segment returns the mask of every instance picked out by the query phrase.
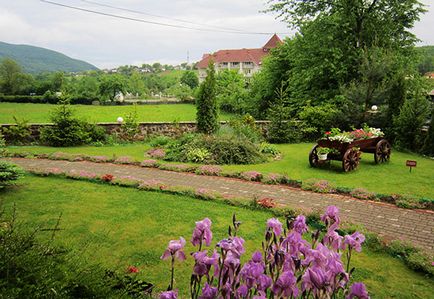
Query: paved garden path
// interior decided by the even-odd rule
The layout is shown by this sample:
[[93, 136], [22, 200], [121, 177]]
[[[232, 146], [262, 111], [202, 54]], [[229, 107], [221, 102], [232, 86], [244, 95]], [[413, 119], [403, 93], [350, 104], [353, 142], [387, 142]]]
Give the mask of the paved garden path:
[[156, 179], [169, 186], [185, 186], [193, 188], [204, 188], [221, 193], [243, 198], [266, 197], [274, 198], [278, 203], [293, 208], [301, 209], [306, 212], [315, 211], [324, 211], [327, 206], [334, 205], [340, 209], [342, 219], [349, 222], [362, 224], [369, 230], [377, 233], [385, 239], [403, 239], [411, 242], [434, 254], [434, 212], [403, 209], [387, 204], [359, 200], [346, 196], [330, 194], [319, 194], [281, 186], [263, 184], [227, 178], [195, 175], [196, 174], [173, 172], [135, 166], [103, 163], [56, 161], [51, 160], [14, 158], [10, 160], [27, 170], [34, 169], [59, 168], [65, 171], [76, 170], [83, 170], [95, 173], [99, 175], [106, 174], [111, 174], [115, 176], [132, 176], [142, 180]]

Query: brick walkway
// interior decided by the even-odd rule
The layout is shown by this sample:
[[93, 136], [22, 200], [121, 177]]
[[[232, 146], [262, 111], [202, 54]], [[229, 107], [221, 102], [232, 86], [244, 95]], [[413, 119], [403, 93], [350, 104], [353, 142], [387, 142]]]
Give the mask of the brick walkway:
[[336, 205], [340, 210], [342, 219], [349, 222], [362, 224], [369, 230], [374, 232], [387, 239], [404, 239], [410, 241], [431, 253], [434, 253], [434, 213], [427, 211], [418, 211], [398, 208], [392, 205], [374, 202], [363, 201], [340, 195], [326, 194], [319, 194], [286, 187], [249, 182], [236, 179], [203, 176], [187, 173], [179, 173], [135, 166], [110, 164], [102, 164], [87, 162], [79, 162], [57, 161], [37, 159], [22, 159], [16, 158], [11, 160], [25, 169], [33, 169], [60, 168], [66, 171], [73, 170], [85, 170], [100, 175], [108, 173], [117, 176], [132, 176], [142, 180], [156, 179], [170, 186], [185, 186], [193, 188], [204, 188], [215, 191], [221, 194], [229, 194], [234, 196], [246, 198], [260, 197], [271, 197], [281, 204], [307, 212], [314, 211], [324, 211], [328, 205]]

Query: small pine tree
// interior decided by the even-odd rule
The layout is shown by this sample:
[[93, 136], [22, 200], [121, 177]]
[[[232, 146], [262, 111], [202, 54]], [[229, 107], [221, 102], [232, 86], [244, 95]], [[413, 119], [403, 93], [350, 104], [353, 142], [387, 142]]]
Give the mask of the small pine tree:
[[434, 105], [431, 112], [431, 119], [430, 124], [427, 135], [424, 141], [424, 144], [422, 149], [422, 153], [432, 157], [434, 156]]
[[273, 143], [284, 143], [288, 142], [295, 141], [292, 132], [292, 123], [290, 120], [290, 109], [285, 103], [287, 95], [282, 83], [281, 87], [276, 90], [276, 98], [275, 102], [272, 107], [268, 111], [268, 117], [271, 121], [270, 126], [268, 132], [268, 140]]
[[207, 71], [207, 76], [204, 82], [200, 86], [197, 101], [197, 128], [199, 132], [207, 134], [211, 134], [215, 133], [218, 129], [219, 125], [218, 120], [218, 110], [216, 98], [216, 84], [214, 64], [213, 61], [210, 61]]
[[421, 136], [422, 138], [421, 130], [426, 121], [430, 113], [429, 108], [430, 103], [429, 102], [424, 95], [418, 95], [411, 99], [406, 100], [403, 105], [398, 116], [394, 120], [394, 124], [396, 132], [396, 141], [398, 145], [411, 150], [420, 151], [420, 147], [422, 144]]

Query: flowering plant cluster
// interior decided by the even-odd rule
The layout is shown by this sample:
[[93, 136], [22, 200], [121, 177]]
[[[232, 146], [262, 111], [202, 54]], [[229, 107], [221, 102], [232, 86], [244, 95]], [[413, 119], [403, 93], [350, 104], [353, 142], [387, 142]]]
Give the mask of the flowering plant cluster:
[[155, 148], [148, 150], [146, 153], [151, 157], [157, 159], [162, 159], [164, 158], [166, 154], [164, 149], [160, 148]]
[[106, 156], [91, 156], [90, 158], [89, 156], [89, 161], [97, 163], [101, 163], [110, 162], [113, 160], [111, 159]]
[[218, 176], [221, 174], [222, 170], [223, 169], [219, 166], [213, 165], [203, 165], [197, 168], [199, 169], [196, 170], [196, 174], [205, 175]]
[[76, 170], [72, 170], [66, 173], [66, 177], [77, 179], [86, 179], [93, 180], [97, 178], [97, 174], [95, 173], [82, 170], [78, 171]]
[[144, 190], [163, 190], [167, 189], [167, 187], [163, 182], [156, 180], [152, 180], [154, 179], [150, 180], [142, 181], [138, 187], [139, 189]]
[[158, 161], [153, 159], [146, 159], [148, 160], [143, 160], [140, 165], [140, 166], [145, 167], [158, 167], [159, 165]]
[[309, 180], [304, 181], [302, 187], [303, 190], [307, 190], [316, 192], [321, 193], [333, 193], [337, 190], [335, 188], [329, 181], [325, 180], [311, 179], [307, 179]]
[[368, 190], [361, 188], [357, 188], [352, 190], [351, 189], [350, 195], [356, 198], [366, 200], [372, 200], [376, 198], [375, 193], [369, 192]]
[[104, 182], [111, 182], [114, 178], [114, 176], [110, 174], [105, 174], [101, 176], [100, 179]]
[[268, 209], [276, 207], [276, 203], [275, 203], [273, 198], [264, 198], [257, 200], [256, 203], [257, 204], [262, 207]]
[[113, 161], [115, 164], [131, 164], [133, 162], [131, 158], [132, 157], [126, 156], [122, 156], [117, 158]]
[[[337, 231], [340, 223], [339, 212], [335, 206], [329, 206], [321, 219], [325, 223], [326, 231], [322, 232], [318, 230], [312, 233], [312, 239], [310, 243], [304, 238], [309, 232], [305, 217], [301, 214], [292, 220], [286, 220], [286, 229], [276, 217], [268, 220], [261, 251], [255, 251], [250, 260], [242, 265], [240, 260], [245, 251], [245, 240], [237, 235], [241, 224], [234, 215], [228, 233], [228, 237], [218, 242], [214, 248], [210, 248], [212, 241], [211, 220], [207, 218], [197, 222], [191, 238], [192, 245], [197, 247], [197, 251], [191, 253], [194, 263], [190, 284], [190, 294], [191, 298], [211, 299], [216, 298], [253, 298], [257, 299], [268, 298], [354, 298], [365, 299], [369, 298], [365, 285], [359, 282], [354, 283], [350, 286], [351, 275], [354, 269], [350, 269], [350, 263], [353, 252], [360, 252], [365, 238], [361, 233], [357, 232], [350, 235], [340, 236]], [[178, 299], [178, 290], [174, 289], [174, 272], [176, 260], [183, 261], [187, 258], [184, 249], [187, 241], [180, 236], [180, 240], [171, 240], [160, 259], [171, 259], [171, 276], [168, 290], [160, 294], [160, 299]], [[341, 257], [346, 256], [345, 264]]]
[[247, 172], [242, 172], [240, 175], [241, 178], [249, 181], [253, 181], [260, 182], [263, 176], [262, 173], [255, 171], [245, 171]]
[[325, 132], [324, 137], [332, 141], [338, 141], [342, 143], [349, 143], [355, 140], [360, 140], [367, 139], [384, 136], [384, 133], [378, 128], [372, 128], [366, 125], [360, 129], [353, 129], [353, 131], [347, 132], [341, 132], [341, 130], [337, 128], [332, 128], [331, 131]]

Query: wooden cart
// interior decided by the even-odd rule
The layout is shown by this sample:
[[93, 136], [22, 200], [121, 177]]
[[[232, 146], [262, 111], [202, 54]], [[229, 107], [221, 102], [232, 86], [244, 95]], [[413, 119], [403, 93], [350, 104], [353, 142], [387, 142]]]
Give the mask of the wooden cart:
[[[312, 148], [309, 154], [309, 162], [312, 167], [317, 167], [327, 161], [333, 160], [342, 161], [342, 167], [345, 172], [351, 171], [357, 168], [360, 162], [360, 158], [361, 152], [374, 154], [375, 163], [377, 164], [387, 162], [390, 160], [391, 150], [391, 146], [389, 142], [382, 137], [377, 137], [368, 139], [358, 140], [348, 143], [342, 143], [338, 141], [334, 141], [327, 139], [322, 139], [318, 140], [316, 145]], [[318, 147], [330, 148], [334, 149], [339, 153], [331, 153], [327, 154], [327, 160], [319, 160], [317, 151]]]

